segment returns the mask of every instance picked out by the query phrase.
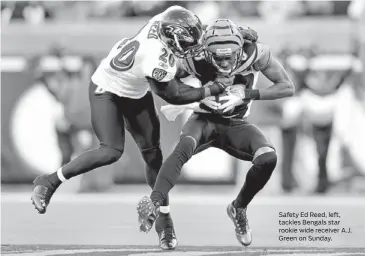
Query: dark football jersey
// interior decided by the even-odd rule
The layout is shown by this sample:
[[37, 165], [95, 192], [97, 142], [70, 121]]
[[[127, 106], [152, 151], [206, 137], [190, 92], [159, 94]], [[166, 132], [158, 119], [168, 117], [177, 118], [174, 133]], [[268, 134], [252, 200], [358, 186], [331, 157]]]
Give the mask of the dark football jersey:
[[[235, 76], [234, 80], [233, 85], [242, 85], [244, 88], [249, 89], [255, 88], [258, 76], [259, 69], [254, 65], [260, 57], [264, 54], [266, 49], [263, 44], [259, 43], [252, 43], [244, 46], [244, 57], [240, 63], [237, 67], [231, 74]], [[199, 56], [194, 58], [190, 58], [184, 61], [183, 66], [184, 70], [196, 78], [200, 81], [202, 85], [215, 80], [218, 72], [216, 68], [210, 63], [206, 59], [204, 55]], [[235, 108], [234, 112], [229, 114], [225, 116], [227, 118], [232, 117], [236, 118], [240, 118], [247, 117], [249, 113], [250, 106], [253, 101], [248, 101], [243, 104]]]

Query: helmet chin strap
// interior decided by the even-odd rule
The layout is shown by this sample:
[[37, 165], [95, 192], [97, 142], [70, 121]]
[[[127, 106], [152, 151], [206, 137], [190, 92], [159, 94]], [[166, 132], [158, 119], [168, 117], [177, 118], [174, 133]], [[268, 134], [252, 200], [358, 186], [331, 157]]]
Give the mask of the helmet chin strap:
[[237, 59], [236, 62], [231, 68], [227, 69], [229, 70], [223, 69], [218, 65], [213, 57], [211, 57], [213, 65], [217, 68], [220, 73], [224, 75], [228, 75], [236, 68], [237, 64]]
[[232, 72], [232, 68], [228, 69], [230, 70], [226, 70], [219, 68], [218, 67], [219, 72], [224, 75], [228, 75]]

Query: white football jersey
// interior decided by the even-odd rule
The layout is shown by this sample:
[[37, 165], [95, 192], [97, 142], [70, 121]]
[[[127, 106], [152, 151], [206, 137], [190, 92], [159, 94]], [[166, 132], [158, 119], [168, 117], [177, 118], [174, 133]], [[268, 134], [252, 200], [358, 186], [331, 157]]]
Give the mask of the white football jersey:
[[122, 39], [115, 44], [109, 53], [107, 57], [103, 59], [92, 77], [92, 82], [98, 86], [98, 92], [108, 91], [121, 97], [125, 97], [137, 99], [143, 97], [149, 89], [149, 85], [146, 77], [150, 77], [158, 81], [165, 82], [174, 79], [177, 68], [176, 65], [177, 59], [172, 53], [160, 40], [157, 34], [157, 30], [161, 14], [151, 19], [139, 32], [135, 37]]

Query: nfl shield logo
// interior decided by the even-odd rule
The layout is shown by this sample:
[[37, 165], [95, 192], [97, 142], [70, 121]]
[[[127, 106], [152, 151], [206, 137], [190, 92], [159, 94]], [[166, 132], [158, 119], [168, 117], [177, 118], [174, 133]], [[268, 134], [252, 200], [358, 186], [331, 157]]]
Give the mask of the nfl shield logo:
[[155, 80], [159, 81], [163, 80], [167, 73], [165, 70], [159, 68], [155, 68], [152, 73], [152, 78], [157, 79]]

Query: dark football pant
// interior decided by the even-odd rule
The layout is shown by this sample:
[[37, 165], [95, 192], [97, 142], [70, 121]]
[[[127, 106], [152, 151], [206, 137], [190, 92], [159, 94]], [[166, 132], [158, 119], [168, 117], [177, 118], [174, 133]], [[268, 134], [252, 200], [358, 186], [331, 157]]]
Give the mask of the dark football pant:
[[98, 93], [96, 90], [97, 86], [91, 82], [89, 90], [89, 96], [91, 111], [92, 126], [100, 142], [100, 146], [96, 149], [90, 150], [85, 152], [70, 162], [66, 165], [62, 167], [62, 173], [67, 179], [87, 172], [99, 167], [111, 164], [117, 161], [123, 155], [125, 140], [125, 128], [129, 131], [137, 144], [141, 152], [146, 165], [146, 179], [149, 186], [153, 188], [158, 173], [162, 163], [162, 153], [160, 147], [160, 123], [156, 111], [153, 98], [152, 93], [148, 92], [145, 96], [139, 99], [135, 99], [120, 97], [114, 94], [107, 92]]
[[155, 185], [154, 190], [151, 196], [152, 200], [159, 201], [163, 200], [174, 185], [180, 174], [183, 165], [194, 155], [210, 147], [220, 148], [232, 156], [241, 160], [252, 161], [253, 165], [247, 174], [246, 181], [236, 200], [240, 203], [235, 207], [246, 207], [255, 195], [262, 189], [269, 179], [276, 165], [276, 155], [274, 150], [260, 155], [253, 159], [257, 150], [264, 147], [268, 147], [274, 149], [271, 143], [261, 131], [255, 126], [243, 120], [226, 119], [204, 114], [193, 114], [184, 126], [182, 132], [181, 139], [170, 156], [166, 160], [162, 166]]
[[241, 160], [248, 161], [252, 161], [255, 153], [260, 147], [269, 147], [274, 148], [270, 141], [266, 137], [259, 128], [254, 125], [242, 120], [229, 119], [221, 118], [205, 114], [193, 114], [186, 123], [183, 128], [181, 138], [189, 136], [194, 138], [197, 143], [196, 148], [194, 153], [196, 154], [210, 147], [215, 147], [223, 150], [232, 156]]
[[56, 129], [57, 141], [58, 139], [58, 145], [61, 153], [62, 161], [61, 159], [61, 164], [62, 166], [68, 163], [71, 159], [71, 157], [74, 151], [74, 147], [72, 143], [71, 133], [70, 129], [69, 131], [60, 131]]

